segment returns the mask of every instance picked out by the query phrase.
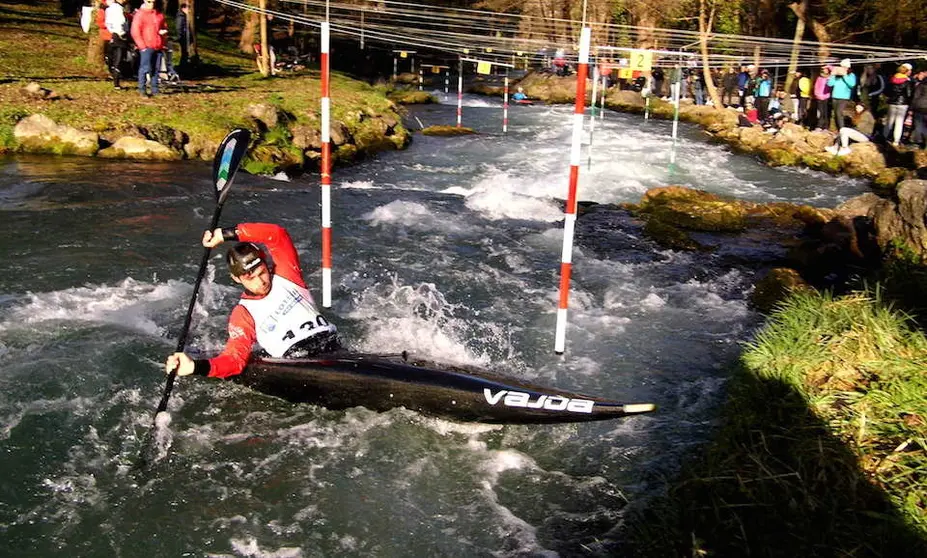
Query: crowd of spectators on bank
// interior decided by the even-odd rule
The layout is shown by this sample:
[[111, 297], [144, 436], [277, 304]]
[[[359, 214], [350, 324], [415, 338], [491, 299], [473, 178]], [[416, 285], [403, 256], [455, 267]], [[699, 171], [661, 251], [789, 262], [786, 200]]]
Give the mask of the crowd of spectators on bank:
[[[838, 134], [839, 142], [831, 151], [839, 155], [848, 154], [848, 141], [876, 141], [897, 147], [906, 145], [927, 149], [927, 60], [920, 60], [916, 69], [912, 63], [866, 63], [858, 72], [850, 59], [843, 59], [839, 63], [795, 71], [790, 81], [785, 76], [771, 75], [770, 70], [749, 64], [711, 71], [712, 80], [718, 91], [721, 103], [742, 113], [740, 119], [743, 126], [761, 126], [774, 133], [786, 122], [796, 123], [810, 130], [831, 130]], [[624, 85], [667, 100], [672, 100], [672, 83], [680, 83], [680, 98], [689, 99], [696, 104], [711, 104], [706, 98], [701, 69], [676, 67], [667, 70], [655, 67], [648, 79], [628, 82]]]
[[[161, 81], [178, 82], [181, 78], [174, 66], [172, 42], [160, 0], [143, 0], [133, 9], [131, 0], [99, 0], [95, 21], [104, 50], [104, 60], [111, 76], [114, 88], [118, 90], [123, 88], [122, 79], [136, 77], [138, 93], [144, 97], [159, 95]], [[190, 31], [189, 24], [190, 12], [187, 4], [182, 1], [178, 7], [174, 28], [174, 38], [180, 49], [180, 67], [185, 66], [189, 61]]]

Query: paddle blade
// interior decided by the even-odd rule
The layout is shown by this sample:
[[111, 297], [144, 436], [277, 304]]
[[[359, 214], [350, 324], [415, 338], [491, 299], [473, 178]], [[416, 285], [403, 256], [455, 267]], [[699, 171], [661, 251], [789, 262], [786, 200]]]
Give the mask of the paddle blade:
[[251, 134], [248, 130], [239, 128], [232, 131], [226, 136], [220, 145], [214, 158], [213, 175], [217, 203], [222, 204], [249, 144]]

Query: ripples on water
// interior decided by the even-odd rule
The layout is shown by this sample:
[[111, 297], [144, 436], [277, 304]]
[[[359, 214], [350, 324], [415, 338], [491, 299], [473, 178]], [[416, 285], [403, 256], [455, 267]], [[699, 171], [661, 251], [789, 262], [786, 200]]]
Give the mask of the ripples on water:
[[[628, 505], [641, 507], [709, 431], [724, 383], [724, 366], [757, 321], [744, 302], [752, 281], [751, 270], [732, 268], [716, 257], [662, 250], [641, 235], [639, 225], [619, 212], [592, 214], [578, 223], [566, 358], [552, 355], [561, 241], [562, 198], [566, 195], [571, 111], [566, 107], [510, 107], [510, 134], [501, 136], [501, 108], [492, 100], [468, 99], [463, 121], [484, 135], [460, 138], [416, 137], [411, 149], [336, 171], [334, 200], [335, 304], [330, 314], [356, 349], [383, 352], [409, 351], [438, 360], [481, 365], [548, 385], [619, 399], [657, 402], [659, 412], [626, 420], [578, 425], [504, 427], [454, 423], [399, 410], [379, 414], [360, 408], [339, 412], [269, 399], [234, 384], [181, 378], [171, 399], [169, 420], [156, 429], [162, 456], [145, 476], [131, 471], [164, 383], [159, 364], [175, 345], [200, 255], [197, 240], [212, 211], [208, 164], [144, 164], [68, 158], [16, 158], [0, 162], [0, 243], [5, 254], [0, 283], [0, 460], [7, 479], [0, 508], [0, 554], [13, 555], [432, 556], [499, 556], [610, 555]], [[865, 189], [863, 183], [804, 171], [769, 168], [703, 140], [703, 132], [683, 124], [675, 168], [669, 168], [670, 124], [610, 113], [596, 124], [591, 153], [585, 150], [579, 198], [604, 203], [635, 201], [649, 187], [677, 183], [760, 201], [791, 200], [830, 206]], [[239, 175], [222, 221], [276, 221], [290, 228], [317, 289], [319, 201], [314, 176], [286, 182]], [[218, 257], [200, 294], [189, 347], [210, 354], [223, 345], [226, 314], [237, 296]], [[448, 104], [413, 109], [425, 125], [454, 123], [454, 98]]]

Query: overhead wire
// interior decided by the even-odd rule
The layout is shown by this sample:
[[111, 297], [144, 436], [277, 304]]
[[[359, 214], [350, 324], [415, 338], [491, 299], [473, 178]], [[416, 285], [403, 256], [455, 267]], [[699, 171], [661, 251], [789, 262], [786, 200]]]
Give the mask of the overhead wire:
[[[278, 4], [289, 6], [288, 10], [264, 10], [265, 15], [316, 28], [323, 15], [320, 10], [332, 9], [328, 14], [332, 33], [344, 36], [363, 36], [368, 40], [432, 51], [435, 57], [455, 57], [475, 50], [489, 61], [497, 61], [515, 56], [534, 61], [548, 58], [558, 49], [562, 49], [566, 60], [575, 60], [576, 36], [571, 32], [582, 27], [582, 21], [436, 6], [389, 0], [377, 0], [373, 6], [354, 3], [333, 3], [322, 0], [279, 0]], [[709, 37], [709, 66], [729, 65], [734, 61], [755, 61], [757, 47], [762, 54], [757, 58], [761, 65], [772, 68], [788, 66], [794, 44], [792, 40], [731, 34], [711, 33]], [[802, 41], [797, 61], [800, 66], [816, 65], [847, 57], [859, 62], [883, 62], [927, 56], [927, 51], [890, 47]], [[622, 44], [597, 44], [593, 49], [597, 54], [632, 49], [634, 38], [644, 34], [655, 43], [667, 44], [659, 50], [685, 51], [698, 43], [699, 31], [590, 22], [594, 37], [623, 37]], [[216, 0], [219, 4], [259, 13], [261, 9], [242, 0]], [[818, 52], [825, 48], [831, 54], [823, 59]], [[543, 38], [528, 38], [525, 34]]]

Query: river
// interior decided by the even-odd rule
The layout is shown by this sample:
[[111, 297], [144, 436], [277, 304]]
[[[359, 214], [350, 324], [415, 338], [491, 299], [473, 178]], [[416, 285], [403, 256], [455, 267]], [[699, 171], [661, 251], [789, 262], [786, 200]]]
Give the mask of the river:
[[[503, 135], [500, 103], [468, 96], [462, 119], [481, 134], [456, 138], [416, 136], [411, 146], [333, 172], [334, 305], [327, 313], [352, 348], [375, 352], [411, 351], [428, 359], [482, 366], [543, 385], [626, 401], [655, 402], [658, 411], [628, 419], [578, 425], [502, 426], [456, 423], [399, 409], [379, 414], [363, 408], [335, 411], [272, 399], [230, 382], [180, 377], [170, 400], [170, 423], [159, 431], [160, 456], [143, 475], [133, 470], [165, 382], [160, 363], [176, 344], [202, 252], [198, 240], [212, 212], [211, 167], [203, 162], [147, 163], [27, 156], [0, 160], [0, 359], [0, 556], [488, 556], [610, 556], [621, 543], [623, 522], [665, 488], [665, 483], [710, 435], [724, 387], [726, 367], [760, 320], [746, 305], [753, 272], [722, 263], [716, 256], [663, 250], [641, 235], [639, 225], [617, 215], [578, 221], [565, 356], [553, 354], [563, 210], [568, 182], [571, 107], [511, 106], [508, 134]], [[609, 112], [597, 122], [580, 171], [579, 199], [605, 203], [636, 202], [649, 187], [676, 183], [757, 201], [794, 201], [829, 207], [867, 189], [863, 182], [801, 170], [769, 167], [715, 144], [694, 126], [681, 125], [675, 165], [670, 165], [671, 123]], [[221, 222], [270, 221], [287, 226], [299, 248], [311, 287], [320, 299], [318, 178], [312, 176], [283, 181], [239, 173]], [[196, 309], [188, 347], [210, 355], [224, 344], [226, 317], [238, 294], [217, 254]], [[412, 108], [408, 125], [454, 124], [456, 97], [441, 104]]]

